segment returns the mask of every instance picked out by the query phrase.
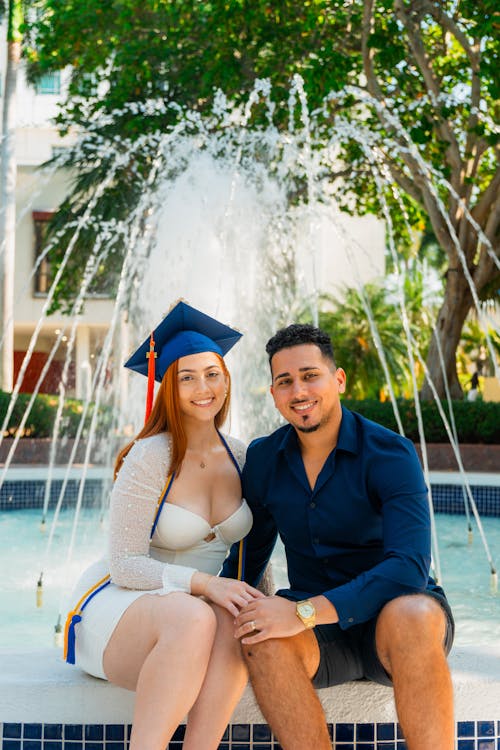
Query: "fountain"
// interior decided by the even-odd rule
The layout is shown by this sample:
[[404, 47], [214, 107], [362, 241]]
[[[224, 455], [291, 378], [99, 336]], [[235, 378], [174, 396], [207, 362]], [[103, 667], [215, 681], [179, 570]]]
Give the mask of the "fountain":
[[[68, 339], [43, 500], [42, 524], [47, 518], [57, 462], [57, 454], [68, 375], [78, 322], [85, 296], [99, 266], [121, 240], [126, 249], [115, 298], [114, 311], [83, 402], [81, 418], [70, 457], [63, 475], [44, 555], [48, 561], [57, 538], [58, 525], [79, 444], [84, 444], [84, 455], [61, 570], [58, 616], [63, 612], [66, 593], [71, 585], [73, 555], [81, 520], [92, 452], [98, 439], [100, 407], [107, 403], [114, 414], [110, 431], [120, 438], [136, 431], [142, 420], [143, 383], [135, 378], [129, 382], [119, 366], [125, 359], [127, 345], [122, 336], [124, 315], [128, 320], [130, 339], [137, 342], [175, 299], [185, 296], [191, 304], [240, 328], [245, 334], [237, 353], [227, 356], [235, 384], [231, 432], [247, 439], [276, 427], [277, 416], [266, 394], [269, 374], [263, 345], [275, 329], [305, 315], [316, 320], [321, 292], [338, 290], [347, 282], [359, 289], [381, 361], [399, 430], [405, 433], [386, 357], [363, 285], [383, 272], [384, 227], [366, 218], [370, 239], [379, 238], [376, 250], [348, 223], [338, 206], [328, 177], [338, 158], [336, 143], [340, 137], [355, 137], [362, 147], [384, 194], [390, 180], [380, 163], [372, 134], [339, 118], [332, 130], [331, 142], [321, 148], [314, 141], [311, 120], [300, 79], [296, 77], [291, 92], [291, 108], [299, 107], [301, 127], [282, 135], [270, 125], [266, 131], [252, 131], [246, 127], [254, 105], [267, 95], [267, 83], [258, 82], [245, 107], [233, 109], [220, 96], [216, 99], [212, 118], [202, 119], [189, 111], [169, 132], [153, 134], [133, 144], [124, 141], [116, 151], [106, 180], [95, 188], [75, 229], [44, 305], [43, 315], [32, 337], [4, 422], [0, 442], [17, 399], [21, 382], [60, 278], [100, 197], [133, 150], [147, 156], [152, 165], [139, 200], [126, 219], [102, 223], [66, 328], [60, 332], [47, 361], [47, 369], [64, 334]], [[383, 207], [392, 258], [398, 280], [398, 303], [406, 335], [426, 478], [431, 486], [415, 372], [426, 365], [410, 328], [402, 283], [404, 274], [396, 250], [390, 209], [384, 198]], [[493, 588], [496, 581], [495, 563], [460, 455], [449, 396], [447, 416], [434, 393], [463, 481], [468, 530], [470, 509], [479, 530]], [[7, 480], [24, 425], [43, 376], [42, 372], [0, 475], [0, 486]], [[433, 555], [436, 574], [441, 578], [438, 536], [433, 525]], [[109, 157], [109, 142], [95, 141], [95, 158]], [[103, 447], [105, 464], [110, 465], [115, 446], [109, 439]], [[111, 361], [116, 384], [111, 394], [105, 385]], [[33, 572], [33, 586], [44, 581], [38, 566]], [[300, 182], [299, 200], [290, 201], [290, 195]], [[429, 180], [435, 177], [422, 161], [422, 171]], [[50, 243], [36, 262], [40, 264], [50, 250]], [[476, 298], [479, 319], [485, 316]], [[325, 279], [332, 280], [332, 288], [326, 288]], [[86, 147], [84, 138], [75, 148]]]

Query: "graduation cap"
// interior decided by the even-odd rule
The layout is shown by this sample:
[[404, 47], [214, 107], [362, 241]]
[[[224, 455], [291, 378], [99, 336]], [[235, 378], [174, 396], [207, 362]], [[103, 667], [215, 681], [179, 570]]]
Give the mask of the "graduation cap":
[[243, 335], [239, 332], [192, 307], [183, 301], [178, 301], [161, 322], [126, 362], [124, 366], [148, 377], [148, 391], [146, 409], [146, 420], [152, 407], [154, 380], [160, 382], [168, 368], [178, 358], [192, 354], [210, 351], [222, 356], [230, 350]]

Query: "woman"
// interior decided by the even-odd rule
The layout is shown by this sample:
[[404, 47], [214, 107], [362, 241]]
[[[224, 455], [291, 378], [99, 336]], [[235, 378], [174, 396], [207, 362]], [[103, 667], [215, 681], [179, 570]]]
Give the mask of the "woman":
[[[229, 407], [230, 377], [222, 356], [241, 335], [180, 301], [153, 333], [158, 355], [155, 378], [161, 382], [152, 410], [137, 438], [117, 456], [115, 482], [111, 498], [109, 560], [86, 571], [73, 595], [76, 602], [108, 569], [111, 578], [87, 604], [79, 607], [75, 626], [75, 660], [85, 671], [137, 692], [129, 750], [163, 750], [180, 722], [189, 713], [184, 744], [185, 750], [216, 748], [246, 682], [246, 672], [227, 612], [236, 617], [240, 608], [263, 594], [243, 582], [216, 577], [229, 547], [248, 533], [252, 523], [251, 512], [242, 497], [239, 473], [246, 452], [242, 443], [219, 432]], [[145, 373], [155, 353], [147, 360], [148, 341], [144, 343], [125, 365]]]

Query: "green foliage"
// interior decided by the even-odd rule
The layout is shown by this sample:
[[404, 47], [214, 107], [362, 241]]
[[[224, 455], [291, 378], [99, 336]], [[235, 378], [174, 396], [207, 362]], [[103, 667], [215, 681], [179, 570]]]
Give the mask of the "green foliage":
[[[333, 126], [342, 126], [344, 135], [334, 144], [337, 166], [325, 165], [324, 171], [344, 211], [381, 215], [391, 226], [398, 251], [407, 253], [424, 227], [438, 240], [448, 267], [443, 271], [446, 287], [438, 332], [442, 345], [453, 320], [462, 324], [472, 303], [466, 282], [458, 291], [451, 278], [464, 280], [464, 272], [457, 258], [455, 238], [459, 238], [465, 262], [481, 299], [498, 299], [500, 273], [457, 204], [460, 199], [498, 251], [499, 215], [495, 186], [498, 180], [497, 121], [499, 51], [497, 0], [469, 0], [436, 2], [341, 0], [287, 0], [278, 4], [265, 0], [95, 0], [33, 0], [33, 12], [25, 25], [30, 76], [34, 79], [48, 71], [72, 66], [68, 100], [57, 119], [63, 133], [73, 128], [89, 133], [84, 148], [69, 155], [67, 164], [76, 174], [73, 193], [62, 208], [60, 221], [80, 221], [96, 188], [104, 185], [115, 155], [124, 157], [93, 209], [94, 224], [86, 226], [77, 250], [80, 261], [72, 264], [59, 288], [54, 308], [76, 293], [90, 250], [99, 239], [96, 227], [112, 218], [121, 221], [136, 207], [151, 172], [153, 157], [138, 146], [143, 136], [166, 131], [189, 112], [207, 116], [220, 90], [235, 107], [243, 107], [258, 78], [270, 79], [271, 108], [259, 96], [249, 116], [249, 127], [302, 128], [300, 103], [289, 110], [291, 78], [298, 73], [303, 79], [310, 114], [311, 142], [317, 151], [331, 146]], [[119, 267], [128, 239], [117, 236], [104, 264], [112, 276]], [[457, 332], [447, 348], [446, 373], [451, 386], [457, 386], [455, 360]], [[58, 268], [69, 241], [69, 234], [51, 250], [50, 262]], [[289, 200], [307, 201], [306, 180], [297, 179]], [[439, 384], [437, 356], [430, 345], [429, 365]], [[166, 163], [161, 176], [170, 174]]]
[[[21, 438], [38, 438], [51, 437], [58, 405], [58, 397], [54, 395], [38, 394], [35, 399]], [[74, 399], [67, 399], [63, 408], [61, 423], [60, 436], [71, 438], [75, 437], [80, 422], [83, 409], [83, 405], [81, 401]], [[18, 429], [32, 394], [20, 393], [18, 397], [6, 429], [3, 437], [14, 437]], [[98, 431], [105, 434], [109, 428], [111, 419], [111, 413], [109, 407], [100, 407], [98, 422]], [[0, 390], [0, 419], [3, 423], [10, 402], [11, 394]], [[83, 435], [85, 435], [91, 420], [93, 406], [87, 412]]]
[[[452, 401], [453, 411], [459, 443], [479, 443], [496, 444], [500, 443], [500, 402], [469, 401]], [[398, 431], [392, 404], [386, 401], [344, 399], [344, 404], [350, 409], [396, 432]], [[420, 403], [424, 427], [425, 438], [427, 442], [446, 443], [450, 442], [442, 419], [435, 402]], [[418, 428], [414, 401], [399, 399], [397, 403], [406, 437], [415, 442], [419, 442]], [[447, 402], [441, 402], [448, 421], [450, 420]]]
[[[412, 392], [410, 364], [401, 310], [397, 300], [396, 291], [386, 283], [385, 288], [380, 285], [366, 284], [362, 292], [353, 288], [344, 289], [341, 297], [324, 298], [328, 308], [319, 313], [319, 324], [329, 334], [334, 346], [336, 363], [347, 372], [347, 392], [354, 398], [378, 398], [382, 391], [386, 391], [386, 379], [377, 344], [377, 337], [384, 353], [392, 385], [396, 394], [402, 396]], [[431, 334], [432, 308], [425, 296], [423, 274], [414, 266], [405, 278], [403, 288], [405, 307], [411, 334], [418, 342], [421, 355], [425, 357]]]

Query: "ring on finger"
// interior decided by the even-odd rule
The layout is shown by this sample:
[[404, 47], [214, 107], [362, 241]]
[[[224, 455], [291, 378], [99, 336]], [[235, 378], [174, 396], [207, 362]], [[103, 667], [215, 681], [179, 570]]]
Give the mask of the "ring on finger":
[[250, 628], [250, 631], [255, 631], [256, 629], [256, 625], [255, 621], [251, 620], [248, 624]]

